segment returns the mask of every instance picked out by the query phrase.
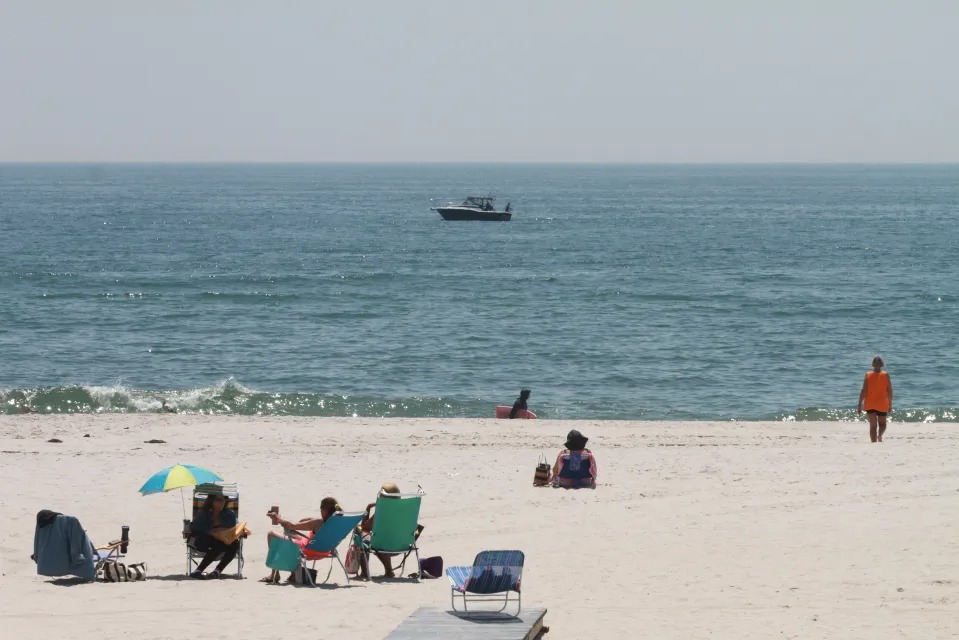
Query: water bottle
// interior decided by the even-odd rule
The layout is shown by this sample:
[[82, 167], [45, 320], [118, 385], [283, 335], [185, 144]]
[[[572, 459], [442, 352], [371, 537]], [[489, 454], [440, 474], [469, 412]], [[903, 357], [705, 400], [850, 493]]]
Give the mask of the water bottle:
[[128, 549], [129, 533], [130, 526], [124, 525], [121, 528], [121, 537], [120, 554], [126, 554]]

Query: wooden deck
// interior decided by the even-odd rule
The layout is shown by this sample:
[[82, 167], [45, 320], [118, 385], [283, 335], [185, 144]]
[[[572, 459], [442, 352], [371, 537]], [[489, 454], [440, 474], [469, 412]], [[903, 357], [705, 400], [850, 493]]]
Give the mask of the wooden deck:
[[434, 608], [419, 608], [388, 636], [385, 640], [440, 640], [444, 639], [469, 640], [533, 640], [538, 637], [543, 627], [546, 608], [524, 608], [518, 618], [500, 614], [476, 614], [469, 617], [451, 611]]

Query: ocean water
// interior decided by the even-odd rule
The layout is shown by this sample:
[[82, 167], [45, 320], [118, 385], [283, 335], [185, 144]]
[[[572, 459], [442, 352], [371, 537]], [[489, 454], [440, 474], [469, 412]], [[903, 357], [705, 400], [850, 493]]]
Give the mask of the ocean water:
[[[548, 418], [804, 420], [852, 418], [861, 380], [873, 353], [883, 353], [895, 387], [897, 420], [953, 420], [959, 412], [959, 166], [337, 165], [0, 165], [0, 408], [12, 414], [24, 400], [42, 412], [157, 411], [162, 397], [181, 411], [244, 414], [487, 417], [495, 404], [510, 404], [522, 386], [532, 388], [531, 408]], [[444, 222], [429, 206], [492, 191], [515, 208], [509, 223]]]

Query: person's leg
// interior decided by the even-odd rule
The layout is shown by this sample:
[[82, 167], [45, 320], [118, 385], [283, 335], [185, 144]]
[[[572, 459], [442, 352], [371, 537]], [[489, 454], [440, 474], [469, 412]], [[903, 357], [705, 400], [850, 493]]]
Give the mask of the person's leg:
[[362, 580], [367, 580], [370, 578], [370, 574], [367, 554], [363, 553], [359, 553], [359, 560], [360, 568], [358, 578]]
[[[268, 576], [261, 579], [260, 582], [268, 583], [279, 582], [279, 572], [273, 569]], [[268, 550], [273, 539], [281, 539], [285, 537], [271, 531], [267, 533]]]
[[884, 414], [880, 414], [878, 417], [878, 442], [882, 442], [883, 435], [886, 429], [887, 425], [887, 416]]
[[394, 571], [392, 565], [391, 556], [381, 553], [375, 553], [377, 557], [383, 565], [385, 571], [384, 576], [390, 578], [395, 577]]
[[877, 416], [874, 411], [870, 411], [867, 413], [869, 424], [870, 432], [870, 436], [871, 442], [875, 443], [878, 441], [877, 424]]
[[228, 545], [224, 545], [223, 556], [216, 568], [215, 572], [222, 572], [233, 560], [236, 556], [240, 547], [240, 541], [238, 540]]
[[202, 574], [205, 570], [216, 558], [223, 549], [225, 545], [221, 542], [213, 538], [207, 534], [202, 534], [197, 536], [196, 546], [206, 552], [203, 558], [192, 575]]

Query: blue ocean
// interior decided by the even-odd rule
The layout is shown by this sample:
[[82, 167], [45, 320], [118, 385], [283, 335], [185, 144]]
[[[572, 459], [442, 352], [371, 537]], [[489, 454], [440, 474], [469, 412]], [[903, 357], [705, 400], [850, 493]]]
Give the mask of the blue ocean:
[[[164, 165], [0, 165], [0, 408], [11, 414], [25, 401], [41, 413], [158, 411], [163, 398], [180, 412], [259, 415], [491, 417], [494, 404], [511, 404], [522, 387], [533, 389], [529, 407], [546, 419], [851, 420], [863, 376], [874, 353], [883, 354], [895, 389], [894, 420], [954, 420], [959, 410], [959, 166], [753, 165]], [[491, 191], [515, 213], [511, 222], [446, 222], [430, 207]]]

